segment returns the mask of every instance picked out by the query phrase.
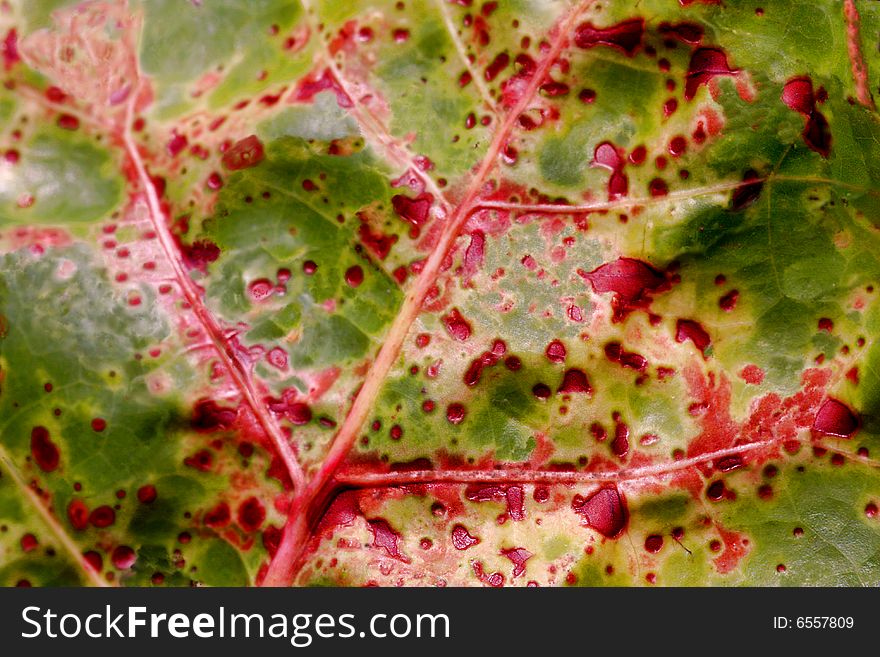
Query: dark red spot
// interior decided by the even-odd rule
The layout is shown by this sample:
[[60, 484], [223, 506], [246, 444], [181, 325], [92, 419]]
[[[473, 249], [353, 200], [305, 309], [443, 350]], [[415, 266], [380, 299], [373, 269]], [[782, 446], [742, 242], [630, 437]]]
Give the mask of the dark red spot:
[[203, 520], [205, 525], [214, 528], [226, 527], [231, 521], [231, 514], [229, 505], [225, 502], [220, 502], [213, 508], [205, 512]]
[[17, 40], [18, 36], [15, 27], [8, 31], [0, 45], [0, 52], [2, 56], [4, 64], [4, 70], [8, 71], [17, 63], [22, 60], [17, 47]]
[[669, 142], [668, 151], [674, 157], [678, 157], [685, 153], [687, 149], [687, 140], [682, 136], [676, 136]]
[[485, 80], [490, 82], [494, 80], [502, 70], [506, 68], [510, 62], [510, 56], [505, 52], [500, 52], [486, 68], [484, 71], [484, 76]]
[[566, 360], [567, 351], [565, 346], [560, 340], [554, 340], [549, 343], [545, 350], [545, 354], [548, 360], [555, 363], [562, 363]]
[[210, 189], [215, 191], [221, 189], [223, 186], [223, 182], [222, 178], [218, 172], [212, 172], [208, 177], [206, 181], [206, 186]]
[[246, 532], [253, 532], [258, 530], [262, 525], [266, 517], [266, 512], [262, 503], [255, 497], [250, 497], [240, 504], [237, 513], [237, 517], [238, 525]]
[[237, 418], [237, 411], [231, 408], [219, 406], [215, 401], [207, 399], [201, 399], [195, 403], [192, 417], [190, 421], [190, 426], [197, 431], [204, 433], [208, 433], [218, 431], [229, 430], [234, 424]]
[[85, 503], [81, 500], [74, 498], [69, 503], [67, 509], [67, 514], [70, 524], [77, 530], [84, 530], [88, 526], [89, 518], [89, 513], [88, 508]]
[[64, 113], [60, 115], [57, 122], [58, 126], [63, 129], [70, 130], [77, 130], [79, 126], [79, 119], [72, 115]]
[[185, 263], [190, 268], [205, 272], [208, 264], [217, 260], [220, 255], [220, 248], [215, 244], [207, 240], [198, 240], [190, 245], [180, 244], [180, 246]]
[[451, 536], [453, 545], [457, 550], [465, 550], [479, 543], [481, 539], [470, 535], [467, 529], [463, 525], [459, 524], [453, 527]]
[[719, 300], [719, 307], [726, 312], [730, 312], [735, 309], [739, 295], [739, 290], [734, 289], [723, 295]]
[[827, 332], [832, 334], [834, 326], [833, 321], [829, 318], [823, 317], [818, 320], [818, 330]]
[[698, 88], [702, 85], [708, 84], [710, 80], [717, 76], [731, 76], [737, 74], [739, 69], [733, 69], [729, 66], [726, 53], [718, 48], [708, 48], [700, 47], [692, 54], [686, 75], [684, 96], [686, 100], [691, 100], [695, 95]]
[[460, 313], [457, 308], [453, 308], [449, 313], [441, 318], [448, 333], [454, 338], [463, 342], [468, 340], [471, 335], [472, 329], [471, 325]]
[[585, 499], [577, 494], [573, 500], [572, 505], [575, 512], [584, 517], [586, 524], [608, 538], [615, 538], [619, 536], [626, 525], [628, 516], [624, 498], [614, 486], [600, 489]]
[[662, 536], [658, 535], [651, 535], [646, 538], [644, 545], [645, 550], [650, 553], [657, 553], [662, 549], [664, 540]]
[[239, 170], [255, 166], [261, 162], [265, 156], [263, 145], [255, 135], [251, 135], [240, 140], [231, 146], [222, 156], [222, 163], [225, 168], [232, 171]]
[[548, 400], [551, 394], [551, 390], [549, 386], [543, 383], [538, 383], [533, 386], [532, 391], [533, 395], [537, 398], [543, 401]]
[[136, 553], [130, 546], [120, 545], [114, 549], [111, 556], [111, 560], [115, 568], [120, 570], [124, 570], [132, 567], [136, 561]]
[[855, 412], [842, 402], [829, 397], [821, 406], [813, 423], [813, 429], [822, 433], [843, 438], [850, 438], [859, 428], [859, 419]]
[[690, 340], [701, 352], [705, 358], [707, 350], [711, 344], [711, 339], [709, 335], [699, 323], [693, 320], [685, 319], [678, 319], [676, 325], [676, 341], [680, 343]]
[[213, 461], [213, 457], [210, 451], [204, 449], [197, 452], [193, 455], [184, 459], [184, 464], [190, 467], [192, 467], [203, 472], [209, 472], [211, 469]]
[[32, 429], [31, 436], [30, 447], [32, 456], [42, 471], [47, 472], [51, 472], [58, 468], [60, 461], [60, 452], [57, 446], [51, 439], [48, 429], [42, 426], [37, 426]]
[[410, 223], [417, 228], [427, 223], [429, 216], [431, 206], [433, 202], [433, 196], [427, 193], [423, 193], [413, 199], [403, 195], [396, 195], [392, 197], [392, 205], [396, 213], [404, 220]]
[[166, 145], [166, 150], [171, 157], [176, 157], [188, 144], [188, 140], [185, 135], [179, 134], [175, 131], [173, 133], [171, 138]]
[[94, 509], [89, 516], [89, 521], [95, 528], [105, 528], [111, 525], [115, 522], [115, 512], [113, 508], [105, 504]]
[[596, 99], [597, 93], [592, 89], [584, 89], [579, 92], [578, 97], [581, 102], [585, 104], [592, 104]]
[[648, 362], [646, 358], [638, 353], [625, 351], [620, 343], [613, 342], [606, 345], [603, 352], [610, 361], [619, 363], [621, 366], [640, 371], [644, 371], [647, 367]]
[[401, 553], [399, 547], [400, 534], [393, 530], [389, 523], [383, 519], [376, 519], [368, 521], [369, 528], [373, 535], [373, 547], [382, 548], [390, 556], [404, 561], [408, 561]]
[[83, 553], [83, 558], [92, 570], [98, 573], [102, 572], [103, 568], [103, 559], [100, 553], [90, 550]]
[[724, 481], [718, 480], [709, 485], [706, 492], [708, 498], [713, 501], [720, 501], [724, 497], [725, 489]]
[[377, 257], [382, 261], [388, 256], [392, 247], [398, 240], [398, 235], [389, 235], [379, 232], [373, 232], [368, 224], [364, 223], [359, 226], [359, 237], [362, 244], [366, 247]]
[[566, 394], [577, 393], [592, 395], [592, 389], [587, 376], [581, 369], [568, 369], [564, 374], [562, 382], [557, 390], [557, 393]]
[[263, 301], [271, 296], [274, 290], [275, 285], [269, 280], [265, 278], [261, 278], [253, 281], [248, 286], [248, 292], [253, 300], [257, 302]]
[[864, 510], [866, 517], [871, 518], [875, 518], [878, 514], [878, 507], [876, 503], [871, 502], [866, 505]]
[[620, 151], [612, 144], [606, 141], [601, 143], [596, 146], [591, 166], [606, 168], [612, 172], [608, 182], [608, 199], [612, 200], [626, 195], [628, 191], [628, 178], [623, 172], [625, 161]]
[[144, 504], [150, 504], [157, 499], [157, 491], [154, 485], [148, 484], [139, 488], [137, 492], [138, 501]]
[[598, 46], [612, 47], [620, 50], [629, 56], [633, 56], [642, 44], [644, 29], [644, 20], [640, 18], [626, 20], [606, 28], [598, 28], [590, 22], [583, 23], [576, 28], [575, 43], [578, 47], [586, 49]]
[[622, 459], [628, 454], [629, 448], [629, 427], [625, 424], [618, 421], [615, 427], [615, 436], [610, 445], [611, 450], [618, 458]]
[[647, 153], [647, 148], [643, 145], [639, 145], [633, 149], [630, 153], [628, 157], [629, 162], [636, 166], [641, 165], [645, 161]]
[[653, 178], [649, 183], [649, 192], [652, 197], [662, 197], [668, 195], [668, 185], [662, 178]]

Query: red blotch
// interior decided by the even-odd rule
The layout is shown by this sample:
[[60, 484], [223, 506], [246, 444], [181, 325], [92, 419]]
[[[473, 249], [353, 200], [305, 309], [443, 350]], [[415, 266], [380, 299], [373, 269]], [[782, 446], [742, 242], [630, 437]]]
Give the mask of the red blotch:
[[111, 506], [103, 505], [94, 509], [89, 516], [89, 521], [95, 528], [105, 528], [111, 526], [115, 521], [115, 512]]
[[70, 524], [77, 530], [84, 530], [88, 526], [89, 518], [89, 510], [85, 503], [81, 500], [74, 498], [69, 502], [67, 509], [67, 514]]
[[676, 341], [680, 343], [690, 340], [700, 351], [705, 358], [707, 350], [711, 344], [711, 339], [709, 335], [699, 323], [693, 320], [685, 319], [679, 319], [676, 324]]
[[742, 369], [739, 374], [742, 379], [747, 383], [753, 385], [760, 385], [763, 381], [765, 374], [761, 368], [753, 364], [749, 364]]
[[606, 168], [612, 172], [608, 182], [608, 201], [627, 195], [628, 190], [628, 178], [623, 172], [625, 161], [620, 151], [612, 144], [606, 141], [601, 143], [596, 146], [591, 166]]
[[703, 38], [704, 34], [704, 30], [702, 26], [698, 24], [687, 22], [681, 22], [673, 24], [665, 21], [660, 23], [658, 30], [661, 34], [678, 40], [689, 45], [699, 45]]
[[458, 550], [465, 550], [479, 543], [481, 539], [470, 535], [468, 531], [464, 526], [459, 524], [454, 526], [451, 533], [453, 546]]
[[582, 370], [576, 369], [569, 369], [564, 374], [562, 382], [556, 392], [563, 394], [578, 393], [592, 395], [592, 389], [587, 376]]
[[203, 519], [205, 525], [214, 528], [219, 528], [227, 526], [231, 520], [231, 514], [229, 505], [225, 502], [220, 502], [213, 508], [205, 512]]
[[594, 529], [607, 538], [616, 538], [621, 534], [627, 523], [628, 513], [626, 509], [625, 500], [615, 487], [607, 487], [600, 489], [587, 498], [576, 495], [572, 503], [572, 507], [576, 513], [584, 517], [586, 525]]
[[843, 403], [833, 398], [827, 398], [820, 408], [813, 423], [813, 429], [824, 434], [845, 438], [849, 438], [858, 430], [860, 422], [856, 413]]
[[115, 548], [111, 556], [111, 560], [115, 568], [120, 570], [124, 570], [132, 567], [136, 561], [137, 557], [135, 552], [130, 546], [120, 545]]
[[384, 549], [387, 554], [392, 557], [406, 562], [410, 561], [400, 552], [399, 542], [400, 536], [399, 532], [394, 531], [387, 521], [383, 519], [368, 520], [369, 528], [373, 535], [373, 547]]
[[589, 281], [594, 291], [599, 294], [611, 292], [615, 294], [612, 304], [614, 312], [613, 321], [620, 321], [634, 309], [647, 306], [652, 292], [662, 291], [667, 285], [667, 281], [663, 274], [648, 264], [636, 259], [622, 257], [612, 262], [604, 264], [589, 273], [578, 271], [582, 277]]
[[17, 63], [22, 61], [18, 50], [17, 43], [18, 37], [16, 29], [12, 28], [7, 33], [0, 45], [0, 53], [1, 51], [4, 64], [4, 70], [8, 71]]
[[526, 562], [534, 555], [524, 548], [520, 547], [518, 548], [514, 548], [502, 549], [500, 553], [511, 561], [514, 564], [512, 576], [515, 578], [525, 573], [526, 567]]
[[658, 553], [662, 549], [664, 541], [662, 536], [658, 535], [651, 535], [646, 538], [644, 545], [645, 550], [650, 553]]
[[239, 170], [255, 166], [261, 162], [265, 156], [263, 145], [255, 135], [251, 135], [240, 140], [231, 146], [222, 156], [222, 163], [225, 168], [232, 171]]
[[620, 50], [631, 57], [635, 54], [642, 44], [644, 29], [644, 19], [636, 18], [623, 21], [607, 28], [598, 28], [590, 22], [583, 23], [576, 28], [575, 43], [578, 47], [586, 49], [598, 46], [612, 47]]
[[545, 354], [548, 360], [554, 363], [562, 363], [566, 360], [567, 351], [565, 346], [560, 340], [554, 340], [548, 344], [545, 350]]
[[219, 406], [215, 401], [207, 399], [201, 399], [195, 404], [192, 416], [190, 422], [190, 426], [197, 431], [204, 433], [208, 433], [218, 431], [229, 430], [235, 423], [238, 415], [236, 410], [231, 408]]
[[809, 148], [826, 158], [830, 156], [831, 140], [830, 128], [824, 115], [816, 109], [816, 98], [813, 92], [812, 80], [808, 77], [802, 76], [791, 79], [785, 85], [780, 99], [791, 109], [803, 115], [806, 119], [802, 137]]
[[718, 76], [732, 76], [738, 73], [738, 69], [734, 69], [729, 66], [726, 53], [718, 48], [706, 48], [700, 47], [692, 54], [688, 70], [686, 74], [684, 96], [686, 100], [691, 100], [695, 95], [698, 88]]
[[392, 197], [392, 205], [396, 213], [404, 220], [410, 223], [417, 228], [423, 226], [429, 220], [430, 209], [433, 202], [433, 195], [424, 192], [418, 196], [413, 198], [402, 195], [396, 195]]

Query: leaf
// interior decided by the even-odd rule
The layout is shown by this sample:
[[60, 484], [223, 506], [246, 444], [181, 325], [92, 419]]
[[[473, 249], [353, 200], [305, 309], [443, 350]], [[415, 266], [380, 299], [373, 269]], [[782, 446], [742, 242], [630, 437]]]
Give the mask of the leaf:
[[484, 2], [434, 0], [326, 2], [151, 2], [14, 2], [0, 17], [5, 82], [0, 95], [0, 579], [3, 585], [739, 585], [875, 585], [880, 581], [878, 287], [880, 283], [880, 130], [874, 96], [880, 11], [868, 1], [692, 2]]

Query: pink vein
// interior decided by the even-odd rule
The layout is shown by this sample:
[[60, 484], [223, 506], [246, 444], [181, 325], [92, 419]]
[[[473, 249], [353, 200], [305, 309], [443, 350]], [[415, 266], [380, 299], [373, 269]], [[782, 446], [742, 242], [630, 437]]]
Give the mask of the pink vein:
[[[781, 439], [772, 439], [725, 448], [686, 459], [648, 466], [602, 472], [536, 470], [532, 469], [454, 470], [426, 470], [391, 472], [366, 472], [340, 473], [334, 480], [340, 486], [369, 487], [397, 486], [411, 484], [440, 483], [529, 483], [564, 484], [618, 482], [663, 478], [677, 472], [728, 456], [740, 455], [778, 445]], [[880, 462], [834, 449], [828, 451], [841, 454], [853, 461], [872, 467], [880, 467]], [[800, 441], [803, 446], [810, 441]]]
[[[492, 141], [461, 202], [451, 216], [437, 244], [404, 301], [374, 362], [368, 372], [350, 410], [333, 440], [320, 469], [310, 481], [304, 494], [295, 505], [298, 517], [328, 485], [332, 485], [335, 473], [355, 442], [359, 431], [380, 391], [387, 375], [397, 359], [409, 329], [421, 310], [422, 304], [438, 275], [443, 262], [477, 201], [480, 190], [487, 175], [496, 164], [497, 157], [507, 140], [518, 116], [525, 110], [567, 41], [574, 22], [580, 14], [594, 0], [585, 0], [573, 9], [558, 25], [559, 36], [536, 70], [521, 98], [507, 116]], [[288, 521], [281, 542], [264, 581], [264, 585], [289, 585], [306, 538], [302, 533], [306, 526], [301, 517]]]
[[164, 254], [173, 269], [176, 280], [194, 313], [209, 337], [224, 367], [230, 374], [235, 384], [241, 391], [246, 401], [264, 430], [272, 440], [284, 463], [296, 490], [304, 488], [304, 474], [292, 447], [278, 424], [258, 398], [256, 388], [251, 378], [248, 366], [229, 348], [222, 330], [205, 305], [195, 284], [183, 268], [177, 254], [177, 249], [164, 217], [157, 194], [130, 131], [134, 106], [129, 102], [126, 124], [123, 134], [124, 145], [135, 167], [139, 179], [146, 192], [150, 221], [157, 235]]
[[852, 74], [856, 87], [857, 98], [863, 106], [874, 109], [874, 103], [869, 89], [868, 70], [861, 50], [860, 39], [860, 17], [854, 0], [844, 0], [844, 15], [846, 20], [847, 34], [847, 48], [851, 66]]

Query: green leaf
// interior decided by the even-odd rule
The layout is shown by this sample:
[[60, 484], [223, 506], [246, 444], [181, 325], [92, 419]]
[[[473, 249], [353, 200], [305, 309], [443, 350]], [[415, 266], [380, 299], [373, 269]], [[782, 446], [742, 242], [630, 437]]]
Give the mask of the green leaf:
[[710, 3], [531, 1], [476, 3], [418, 0], [206, 2], [18, 2], [0, 17], [6, 79], [0, 98], [0, 585], [298, 585], [875, 586], [880, 582], [880, 350], [880, 212], [880, 122], [874, 100], [880, 9], [868, 0]]

